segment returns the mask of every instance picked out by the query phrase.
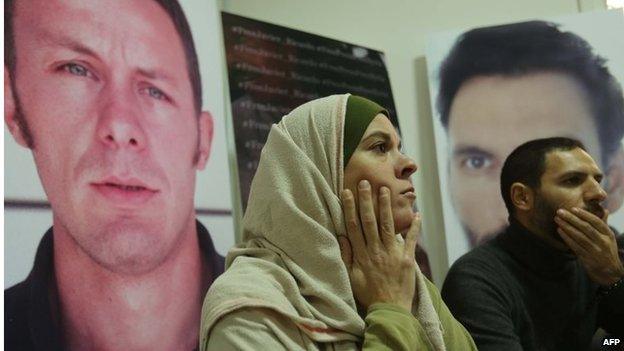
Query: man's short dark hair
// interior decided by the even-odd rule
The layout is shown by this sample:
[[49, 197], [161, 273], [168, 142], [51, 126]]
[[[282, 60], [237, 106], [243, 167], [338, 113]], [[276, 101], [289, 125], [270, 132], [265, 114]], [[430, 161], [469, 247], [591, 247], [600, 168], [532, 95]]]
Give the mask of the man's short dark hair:
[[[177, 32], [182, 42], [185, 53], [188, 74], [190, 79], [193, 93], [195, 112], [199, 114], [202, 107], [202, 90], [198, 59], [190, 27], [182, 9], [177, 0], [153, 0], [162, 7], [172, 21]], [[15, 75], [16, 56], [13, 29], [13, 22], [16, 0], [4, 0], [5, 12], [4, 34], [5, 46], [5, 65], [7, 66], [12, 83], [14, 85]]]
[[532, 21], [520, 23], [473, 29], [463, 34], [455, 43], [452, 49], [443, 62], [439, 74], [440, 84], [437, 105], [443, 127], [448, 128], [450, 111], [453, 100], [463, 83], [476, 76], [503, 76], [516, 77], [531, 73], [548, 72], [557, 72], [569, 75], [576, 80], [587, 94], [601, 144], [602, 161], [606, 164], [615, 151], [619, 149], [624, 132], [624, 100], [621, 87], [605, 65], [605, 59], [593, 53], [592, 48], [585, 40], [573, 33], [560, 31], [558, 25], [543, 21]]
[[556, 151], [569, 151], [578, 148], [586, 151], [585, 146], [579, 141], [574, 139], [562, 137], [554, 137], [552, 138], [538, 139], [527, 142], [519, 146], [507, 157], [502, 168], [500, 183], [502, 196], [510, 216], [514, 216], [514, 206], [512, 202], [510, 189], [512, 185], [517, 182], [524, 184], [533, 189], [538, 189], [541, 184], [541, 177], [545, 171], [546, 155], [551, 152]]

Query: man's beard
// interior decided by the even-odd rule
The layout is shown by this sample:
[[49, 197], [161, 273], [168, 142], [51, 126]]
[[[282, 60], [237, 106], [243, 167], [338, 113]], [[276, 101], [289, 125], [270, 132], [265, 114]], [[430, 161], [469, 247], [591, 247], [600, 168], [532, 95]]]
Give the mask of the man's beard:
[[[535, 215], [533, 219], [533, 223], [536, 228], [540, 228], [547, 234], [560, 242], [565, 243], [558, 233], [558, 226], [554, 220], [557, 210], [561, 208], [569, 210], [571, 209], [559, 204], [554, 204], [547, 199], [541, 196], [539, 192], [536, 192], [535, 201]], [[581, 208], [593, 214], [601, 219], [603, 219], [605, 212], [604, 208], [600, 203], [592, 201], [587, 205]]]
[[540, 229], [549, 236], [560, 242], [565, 243], [557, 231], [558, 226], [554, 220], [557, 211], [561, 206], [552, 203], [547, 199], [541, 196], [540, 192], [536, 192], [535, 201], [534, 216], [532, 220], [535, 227]]

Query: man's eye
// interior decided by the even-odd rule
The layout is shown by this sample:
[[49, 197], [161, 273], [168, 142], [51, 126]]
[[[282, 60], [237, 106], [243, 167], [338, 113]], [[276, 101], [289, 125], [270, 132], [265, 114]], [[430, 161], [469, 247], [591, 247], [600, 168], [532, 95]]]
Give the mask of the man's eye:
[[67, 63], [61, 67], [62, 69], [71, 74], [79, 76], [82, 76], [86, 77], [91, 75], [90, 71], [88, 69], [81, 65], [74, 63]]
[[166, 94], [159, 89], [154, 87], [148, 87], [146, 90], [149, 96], [159, 100], [166, 100], [167, 98]]
[[564, 180], [564, 184], [569, 185], [577, 185], [582, 183], [582, 178], [580, 177], [572, 177]]
[[490, 167], [492, 163], [492, 161], [488, 158], [484, 156], [470, 156], [468, 157], [462, 161], [462, 166], [467, 168], [471, 170], [479, 170]]

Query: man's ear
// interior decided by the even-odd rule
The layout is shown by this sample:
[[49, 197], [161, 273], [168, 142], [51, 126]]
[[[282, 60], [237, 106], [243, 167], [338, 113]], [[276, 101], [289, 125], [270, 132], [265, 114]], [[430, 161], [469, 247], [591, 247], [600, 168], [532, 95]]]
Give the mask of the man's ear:
[[19, 121], [16, 112], [16, 101], [14, 97], [13, 86], [11, 82], [11, 77], [8, 69], [5, 64], [4, 71], [4, 117], [6, 126], [16, 142], [23, 147], [28, 147], [28, 144], [25, 138], [22, 129], [22, 125]]
[[517, 210], [523, 211], [527, 211], [533, 209], [534, 203], [534, 194], [532, 189], [526, 185], [520, 182], [516, 182], [511, 185], [510, 190], [511, 199], [512, 203]]
[[198, 126], [199, 124], [199, 142], [198, 149], [197, 168], [200, 170], [204, 169], [210, 155], [214, 132], [214, 123], [212, 115], [207, 111], [202, 111], [199, 117]]
[[606, 207], [610, 213], [613, 213], [621, 207], [624, 200], [624, 151], [621, 145], [610, 159], [607, 168], [605, 176], [606, 183], [605, 186], [605, 190], [607, 194]]

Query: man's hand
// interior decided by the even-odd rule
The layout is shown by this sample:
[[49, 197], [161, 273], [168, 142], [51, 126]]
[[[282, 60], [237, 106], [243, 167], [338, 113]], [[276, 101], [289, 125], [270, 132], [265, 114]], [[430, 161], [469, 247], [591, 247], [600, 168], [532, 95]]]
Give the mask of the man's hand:
[[379, 205], [379, 227], [374, 211], [370, 184], [366, 181], [361, 181], [358, 189], [359, 217], [356, 209], [354, 196], [350, 190], [344, 190], [341, 195], [348, 238], [342, 236], [338, 237], [342, 258], [348, 270], [354, 297], [363, 307], [367, 308], [374, 303], [381, 302], [397, 304], [411, 311], [413, 298], [415, 291], [415, 274], [416, 270], [415, 249], [420, 231], [420, 215], [416, 214], [404, 241], [398, 240], [396, 236], [391, 205], [391, 197], [389, 189], [385, 187], [380, 187], [378, 199]]
[[577, 208], [572, 208], [571, 212], [564, 209], [559, 209], [555, 217], [555, 221], [558, 225], [558, 232], [569, 248], [574, 252], [586, 269], [589, 276], [593, 281], [603, 286], [608, 286], [613, 284], [624, 276], [624, 267], [618, 256], [618, 248], [616, 243], [615, 236], [607, 224], [606, 220], [609, 212], [605, 211], [605, 215], [602, 219], [591, 213], [585, 210]]

